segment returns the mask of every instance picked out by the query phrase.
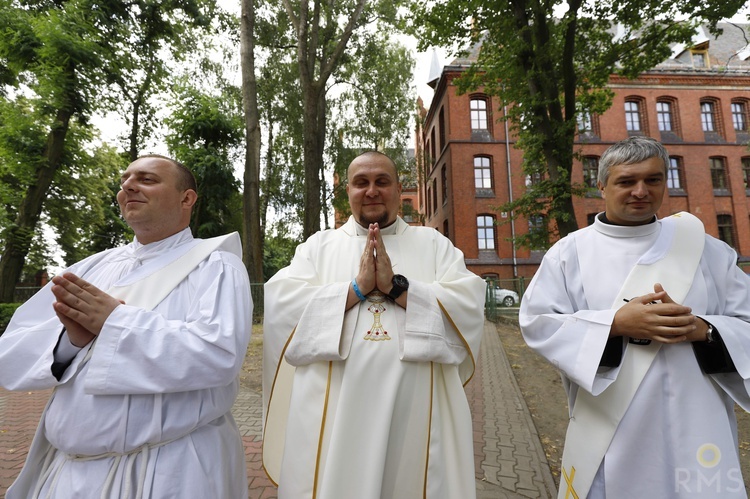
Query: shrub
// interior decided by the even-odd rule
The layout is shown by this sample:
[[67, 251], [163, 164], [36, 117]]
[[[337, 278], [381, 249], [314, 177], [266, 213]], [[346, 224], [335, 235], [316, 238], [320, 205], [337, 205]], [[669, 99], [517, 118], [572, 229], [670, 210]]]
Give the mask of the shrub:
[[15, 311], [22, 303], [0, 303], [0, 336], [4, 332], [11, 318]]

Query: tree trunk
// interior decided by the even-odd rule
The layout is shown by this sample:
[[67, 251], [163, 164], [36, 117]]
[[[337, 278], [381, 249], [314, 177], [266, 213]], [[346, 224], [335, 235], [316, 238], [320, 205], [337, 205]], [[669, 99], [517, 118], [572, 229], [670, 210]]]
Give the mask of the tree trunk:
[[0, 303], [13, 303], [15, 287], [21, 276], [26, 257], [29, 251], [34, 232], [38, 223], [49, 188], [56, 173], [60, 166], [65, 138], [68, 131], [71, 114], [70, 110], [58, 110], [55, 122], [49, 134], [41, 162], [36, 171], [36, 177], [34, 182], [28, 189], [21, 203], [15, 223], [8, 232], [8, 236], [0, 260]]
[[[274, 152], [275, 136], [273, 126], [268, 126], [267, 143], [267, 150], [265, 163], [266, 165], [266, 172], [265, 177], [262, 183], [262, 190], [263, 194], [260, 197], [260, 220], [261, 230], [265, 237], [267, 222], [267, 215], [270, 198], [271, 189], [269, 180], [274, 174], [275, 156]], [[269, 124], [271, 121], [269, 118], [268, 120]]]
[[263, 238], [260, 221], [260, 158], [261, 138], [257, 97], [257, 83], [255, 75], [254, 42], [254, 34], [255, 12], [253, 0], [242, 0], [241, 25], [241, 60], [243, 103], [245, 119], [246, 143], [243, 201], [243, 258], [251, 283], [263, 283], [262, 263], [263, 253]]
[[138, 140], [139, 130], [140, 108], [140, 102], [136, 100], [133, 104], [133, 111], [131, 129], [129, 136], [129, 149], [128, 153], [129, 161], [132, 162], [138, 158]]
[[319, 114], [318, 136], [317, 140], [320, 148], [318, 152], [319, 164], [318, 176], [320, 183], [320, 188], [321, 210], [323, 217], [325, 229], [330, 229], [327, 206], [328, 198], [327, 188], [325, 180], [325, 165], [323, 159], [325, 144], [325, 140], [327, 128], [327, 100], [324, 92], [321, 92], [319, 98], [319, 106], [318, 110]]
[[[291, 0], [282, 1], [297, 34], [297, 57], [304, 103], [303, 129], [304, 141], [303, 145], [305, 182], [304, 199], [303, 239], [320, 230], [321, 200], [321, 184], [320, 173], [323, 169], [323, 152], [325, 141], [325, 86], [328, 79], [340, 62], [354, 30], [358, 24], [367, 0], [358, 0], [350, 14], [333, 50], [329, 52], [318, 44], [323, 37], [321, 31], [321, 0], [315, 0], [312, 12], [308, 12], [309, 2], [305, 0], [293, 5]], [[328, 19], [329, 26], [338, 24], [339, 19]]]
[[320, 202], [321, 190], [320, 172], [323, 159], [323, 144], [321, 140], [325, 132], [325, 121], [321, 119], [321, 110], [325, 108], [320, 105], [320, 100], [325, 98], [322, 85], [315, 82], [303, 85], [304, 105], [304, 117], [303, 121], [304, 133], [304, 169], [305, 179], [304, 202], [303, 240], [320, 230], [321, 200]]

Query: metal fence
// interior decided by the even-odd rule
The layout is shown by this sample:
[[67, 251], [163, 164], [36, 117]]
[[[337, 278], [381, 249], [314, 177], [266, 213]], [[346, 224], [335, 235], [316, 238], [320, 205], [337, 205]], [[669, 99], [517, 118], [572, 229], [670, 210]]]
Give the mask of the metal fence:
[[14, 303], [22, 303], [26, 301], [34, 295], [38, 291], [42, 288], [40, 287], [16, 287], [14, 293]]
[[517, 315], [519, 306], [527, 285], [528, 278], [520, 277], [513, 279], [487, 280], [487, 284], [485, 302], [485, 316], [489, 321], [496, 322], [499, 316]]

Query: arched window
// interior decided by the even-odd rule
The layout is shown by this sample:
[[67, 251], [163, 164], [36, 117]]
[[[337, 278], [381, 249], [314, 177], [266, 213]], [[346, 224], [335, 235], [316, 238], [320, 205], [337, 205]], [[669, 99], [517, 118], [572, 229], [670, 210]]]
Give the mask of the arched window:
[[434, 165], [437, 159], [437, 155], [436, 148], [437, 148], [435, 136], [435, 128], [433, 127], [431, 131], [430, 147], [431, 157], [431, 164]]
[[583, 174], [584, 182], [588, 187], [593, 189], [597, 189], [598, 176], [598, 172], [599, 158], [595, 156], [585, 156], [583, 159]]
[[720, 157], [710, 157], [709, 162], [712, 182], [712, 186], [715, 194], [729, 194], [729, 184], [727, 175], [725, 158]]
[[729, 245], [735, 248], [735, 233], [732, 218], [732, 216], [727, 214], [717, 214], [717, 222], [719, 235], [719, 239], [723, 241]]
[[490, 157], [484, 156], [477, 156], [473, 158], [474, 166], [475, 189], [493, 189], [492, 180], [492, 176], [491, 161]]
[[660, 100], [656, 102], [657, 118], [657, 122], [659, 131], [665, 131], [670, 132], [675, 130], [674, 122], [674, 111], [672, 102], [665, 100]]
[[748, 132], [748, 126], [747, 101], [739, 99], [731, 101], [732, 122], [734, 130], [742, 132]]
[[488, 110], [487, 99], [483, 97], [473, 97], [470, 101], [470, 112], [471, 130], [488, 130], [488, 126], [489, 122], [488, 117]]
[[577, 114], [577, 124], [579, 133], [583, 134], [593, 132], [593, 123], [591, 115], [588, 111], [582, 111]]
[[477, 215], [477, 228], [478, 246], [479, 250], [495, 249], [495, 229], [494, 216], [490, 215]]
[[577, 103], [576, 108], [576, 118], [578, 135], [580, 139], [584, 140], [600, 136], [598, 116], [588, 110], [584, 109], [580, 103]]
[[414, 215], [415, 211], [413, 205], [413, 201], [410, 199], [404, 199], [402, 203], [402, 212], [403, 216], [402, 217], [405, 222], [409, 223], [414, 222]]
[[441, 151], [445, 148], [446, 144], [445, 122], [444, 109], [445, 108], [441, 108], [440, 110], [438, 119], [439, 123], [439, 141], [440, 139], [439, 150]]
[[438, 199], [437, 192], [437, 180], [433, 178], [432, 187], [432, 195], [433, 213], [436, 213], [438, 208], [438, 204], [437, 199]]
[[725, 138], [724, 127], [721, 111], [720, 100], [709, 97], [700, 100], [701, 125], [704, 133], [704, 140], [707, 142], [723, 142]]
[[643, 105], [643, 99], [638, 97], [630, 97], [625, 100], [625, 113], [626, 129], [630, 135], [638, 135], [643, 134], [646, 128], [646, 124]]
[[432, 217], [432, 205], [431, 201], [432, 191], [431, 186], [427, 185], [426, 196], [427, 200], [426, 205], [426, 214], [428, 219]]
[[701, 120], [702, 128], [704, 132], [717, 132], [716, 106], [714, 102], [710, 101], [703, 101], [700, 103], [701, 115]]
[[670, 162], [667, 171], [667, 188], [673, 191], [684, 191], [685, 189], [684, 177], [682, 163], [682, 158], [669, 156]]
[[447, 202], [448, 196], [448, 187], [447, 166], [443, 165], [441, 169], [441, 190], [442, 198], [441, 200], [444, 205]]
[[743, 157], [741, 160], [742, 172], [744, 185], [747, 193], [750, 193], [750, 157]]
[[535, 250], [546, 249], [549, 238], [546, 219], [543, 215], [536, 215], [530, 217], [528, 220], [528, 231], [531, 238], [531, 249]]

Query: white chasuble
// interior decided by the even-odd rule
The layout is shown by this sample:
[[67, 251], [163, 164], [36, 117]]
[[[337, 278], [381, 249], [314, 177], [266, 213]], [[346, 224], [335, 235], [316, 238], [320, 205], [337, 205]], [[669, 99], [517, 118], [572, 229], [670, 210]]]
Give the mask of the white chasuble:
[[[462, 383], [469, 379], [461, 376], [461, 364], [471, 373], [483, 324], [484, 282], [464, 269], [463, 256], [433, 230], [414, 230], [399, 220], [383, 236], [395, 272], [404, 274], [410, 281], [407, 310], [382, 296], [371, 294], [367, 300], [343, 312], [349, 285], [358, 268], [366, 237], [357, 235], [352, 223], [336, 231], [328, 231], [299, 249], [292, 266], [279, 272], [267, 285], [264, 336], [265, 352], [273, 351], [274, 344], [283, 346], [294, 332], [284, 352], [287, 361], [295, 367], [287, 416], [274, 411], [274, 401], [280, 387], [274, 387], [265, 427], [281, 418], [286, 422], [283, 438], [276, 444], [267, 433], [264, 442], [264, 465], [271, 472], [269, 445], [283, 446], [278, 477], [280, 499], [327, 498], [470, 498], [475, 496], [471, 418]], [[285, 311], [278, 303], [314, 282], [331, 284], [312, 287], [301, 305]]]

